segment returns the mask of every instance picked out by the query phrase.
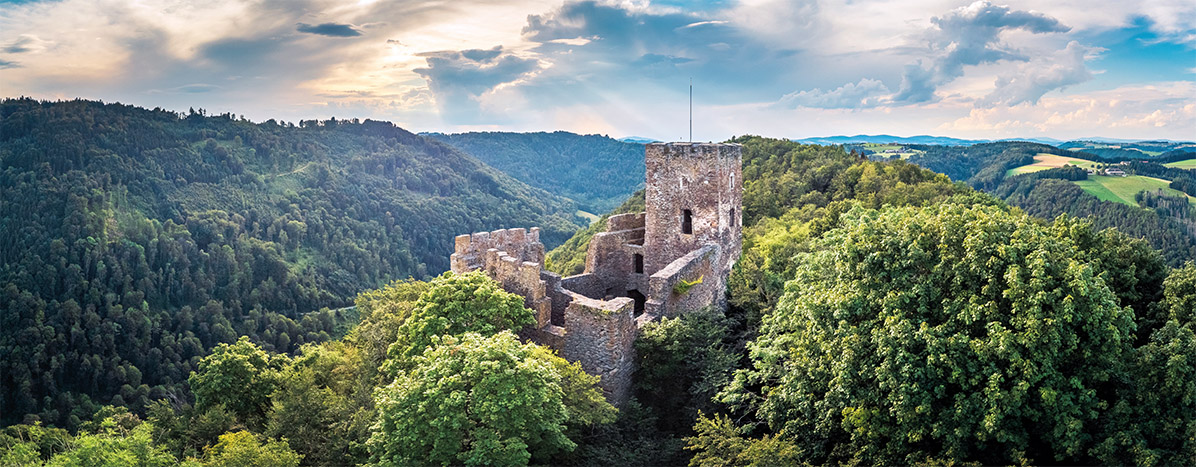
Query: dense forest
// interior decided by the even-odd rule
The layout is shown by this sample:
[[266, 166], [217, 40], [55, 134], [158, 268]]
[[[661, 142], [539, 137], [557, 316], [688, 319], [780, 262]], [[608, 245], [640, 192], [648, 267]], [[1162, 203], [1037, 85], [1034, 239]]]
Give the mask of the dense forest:
[[[43, 465], [608, 465], [1043, 464], [1192, 465], [1196, 455], [1196, 263], [1174, 268], [1146, 241], [1066, 215], [1043, 219], [967, 185], [905, 161], [871, 161], [835, 148], [750, 136], [732, 140], [744, 146], [744, 250], [729, 283], [730, 307], [725, 314], [698, 311], [646, 325], [635, 343], [638, 361], [633, 402], [616, 410], [604, 401], [593, 377], [543, 347], [519, 341], [517, 333], [534, 319], [522, 300], [479, 273], [399, 280], [357, 296], [355, 312], [328, 321], [341, 329], [284, 349], [249, 332], [196, 354], [174, 391], [139, 400], [119, 399], [80, 413], [70, 427], [29, 417], [0, 431], [0, 464]], [[583, 228], [549, 255], [558, 270], [573, 270], [594, 231]], [[637, 192], [617, 210], [641, 210], [643, 201]], [[1164, 208], [1170, 201], [1143, 197], [1142, 204]], [[21, 344], [36, 336], [27, 330], [11, 339]], [[144, 316], [150, 327], [168, 316]], [[1070, 182], [1043, 176], [1040, 184]]]
[[558, 131], [550, 133], [473, 132], [453, 134], [431, 133], [426, 136], [445, 142], [530, 185], [575, 200], [583, 210], [600, 215], [613, 209], [644, 184], [644, 148], [642, 144], [622, 142], [605, 136], [595, 135], [581, 135]]
[[75, 430], [101, 403], [129, 407], [141, 414], [149, 400], [186, 397], [186, 378], [213, 346], [248, 336], [268, 350], [286, 352], [342, 334], [356, 319], [353, 313], [317, 310], [351, 305], [354, 295], [400, 277], [428, 278], [446, 269], [454, 234], [538, 224], [548, 245], [559, 244], [579, 226], [574, 203], [520, 183], [451, 147], [382, 122], [320, 121], [253, 123], [227, 115], [184, 114], [88, 101], [53, 102], [11, 98], [0, 103], [0, 423], [38, 420]]

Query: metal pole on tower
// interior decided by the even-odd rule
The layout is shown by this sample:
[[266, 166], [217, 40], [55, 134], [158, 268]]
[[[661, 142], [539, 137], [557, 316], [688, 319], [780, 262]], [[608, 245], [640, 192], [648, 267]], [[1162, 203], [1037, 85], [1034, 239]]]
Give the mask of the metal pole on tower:
[[693, 140], [692, 135], [692, 128], [693, 114], [692, 110], [693, 92], [692, 77], [690, 78], [689, 95], [689, 141], [692, 145]]

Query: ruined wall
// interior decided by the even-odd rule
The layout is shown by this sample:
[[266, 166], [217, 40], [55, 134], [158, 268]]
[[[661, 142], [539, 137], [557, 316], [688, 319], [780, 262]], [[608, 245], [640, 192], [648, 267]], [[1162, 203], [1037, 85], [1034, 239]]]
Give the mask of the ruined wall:
[[484, 271], [507, 291], [525, 297], [525, 306], [535, 313], [538, 329], [551, 322], [552, 304], [547, 294], [545, 281], [541, 279], [542, 266], [544, 257], [544, 246], [539, 241], [539, 228], [526, 229], [508, 229], [457, 236], [455, 240], [455, 251], [449, 259], [454, 273], [462, 273], [480, 269]]
[[[594, 274], [584, 274], [563, 278], [542, 268], [544, 249], [538, 238], [538, 228], [529, 230], [511, 229], [457, 236], [451, 263], [455, 273], [483, 270], [507, 291], [524, 297], [526, 306], [536, 314], [536, 324], [519, 332], [522, 337], [557, 350], [563, 358], [579, 363], [588, 373], [601, 377], [599, 385], [612, 404], [622, 406], [629, 396], [635, 361], [633, 342], [637, 334], [633, 300], [625, 297], [603, 300], [610, 285]], [[636, 215], [617, 221], [615, 225], [635, 226]], [[641, 232], [643, 215], [639, 217]]]
[[466, 272], [482, 268], [486, 252], [491, 249], [505, 252], [510, 256], [521, 262], [526, 261], [544, 264], [545, 249], [539, 238], [540, 228], [534, 227], [528, 230], [519, 228], [505, 229], [488, 232], [460, 235], [455, 238], [455, 251], [450, 257], [451, 271], [459, 273]]
[[647, 274], [635, 271], [635, 255], [641, 256], [640, 264], [647, 264], [643, 245], [645, 234], [645, 213], [628, 213], [609, 217], [607, 221], [607, 230], [593, 235], [587, 252], [585, 273], [595, 276], [602, 284], [603, 291], [595, 294], [573, 289], [593, 298], [600, 298], [624, 296], [628, 290], [636, 290], [647, 293]]
[[654, 317], [675, 317], [684, 312], [696, 311], [711, 307], [721, 310], [726, 308], [726, 275], [720, 270], [721, 248], [715, 244], [708, 244], [677, 259], [650, 277], [649, 291], [645, 314]]
[[565, 313], [566, 339], [560, 353], [563, 358], [579, 363], [585, 372], [600, 377], [599, 385], [610, 402], [620, 408], [630, 398], [632, 379], [636, 360], [634, 345], [637, 329], [633, 312], [634, 304], [630, 298], [622, 297], [607, 301], [591, 299], [578, 294], [568, 306]]
[[[728, 273], [740, 254], [742, 229], [742, 146], [735, 144], [654, 143], [646, 146], [646, 234], [644, 247], [647, 252], [645, 272], [651, 275], [664, 268], [677, 259], [710, 243], [718, 244], [724, 253], [719, 261], [719, 269]], [[692, 212], [692, 233], [687, 234], [682, 231], [685, 209]]]
[[[520, 333], [526, 338], [557, 350], [562, 357], [580, 364], [586, 372], [600, 377], [600, 386], [611, 403], [621, 407], [630, 396], [636, 361], [634, 342], [640, 328], [653, 320], [707, 308], [726, 309], [726, 281], [741, 249], [742, 175], [741, 169], [742, 147], [734, 144], [671, 143], [646, 145], [646, 212], [615, 215], [607, 219], [607, 231], [595, 234], [590, 241], [584, 273], [564, 278], [542, 269], [545, 251], [539, 240], [539, 230], [512, 229], [458, 236], [451, 263], [454, 273], [482, 269], [506, 290], [524, 296], [526, 305], [536, 313], [536, 325]], [[683, 228], [686, 209], [691, 213], [688, 232]]]

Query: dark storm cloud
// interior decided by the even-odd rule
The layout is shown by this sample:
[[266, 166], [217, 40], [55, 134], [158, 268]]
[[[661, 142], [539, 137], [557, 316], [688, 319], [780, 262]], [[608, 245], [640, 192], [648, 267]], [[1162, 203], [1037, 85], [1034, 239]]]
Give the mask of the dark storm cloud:
[[352, 37], [361, 36], [362, 33], [349, 24], [328, 23], [324, 23], [317, 25], [312, 25], [304, 23], [298, 23], [296, 29], [300, 32], [320, 35], [332, 37]]

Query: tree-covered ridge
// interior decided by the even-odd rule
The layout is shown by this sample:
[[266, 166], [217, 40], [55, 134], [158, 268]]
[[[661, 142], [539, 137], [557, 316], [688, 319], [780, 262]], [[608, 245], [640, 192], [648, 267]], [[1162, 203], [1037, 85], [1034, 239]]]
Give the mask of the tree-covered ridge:
[[320, 121], [254, 123], [228, 115], [185, 114], [89, 101], [45, 102], [10, 98], [0, 103], [0, 344], [0, 422], [20, 422], [28, 415], [74, 429], [100, 404], [125, 405], [140, 412], [149, 400], [185, 396], [181, 384], [213, 345], [247, 335], [267, 349], [285, 352], [341, 334], [354, 317], [340, 312], [310, 312], [349, 305], [354, 295], [394, 278], [426, 277], [446, 269], [454, 234], [539, 224], [546, 244], [560, 243], [578, 227], [573, 203], [517, 181], [448, 146], [382, 122]]
[[626, 197], [644, 185], [644, 145], [624, 142], [600, 135], [580, 135], [562, 131], [532, 133], [478, 132], [451, 134], [433, 133], [428, 136], [452, 145], [515, 178], [535, 187], [575, 200], [583, 210], [598, 214], [605, 213], [620, 205]]

